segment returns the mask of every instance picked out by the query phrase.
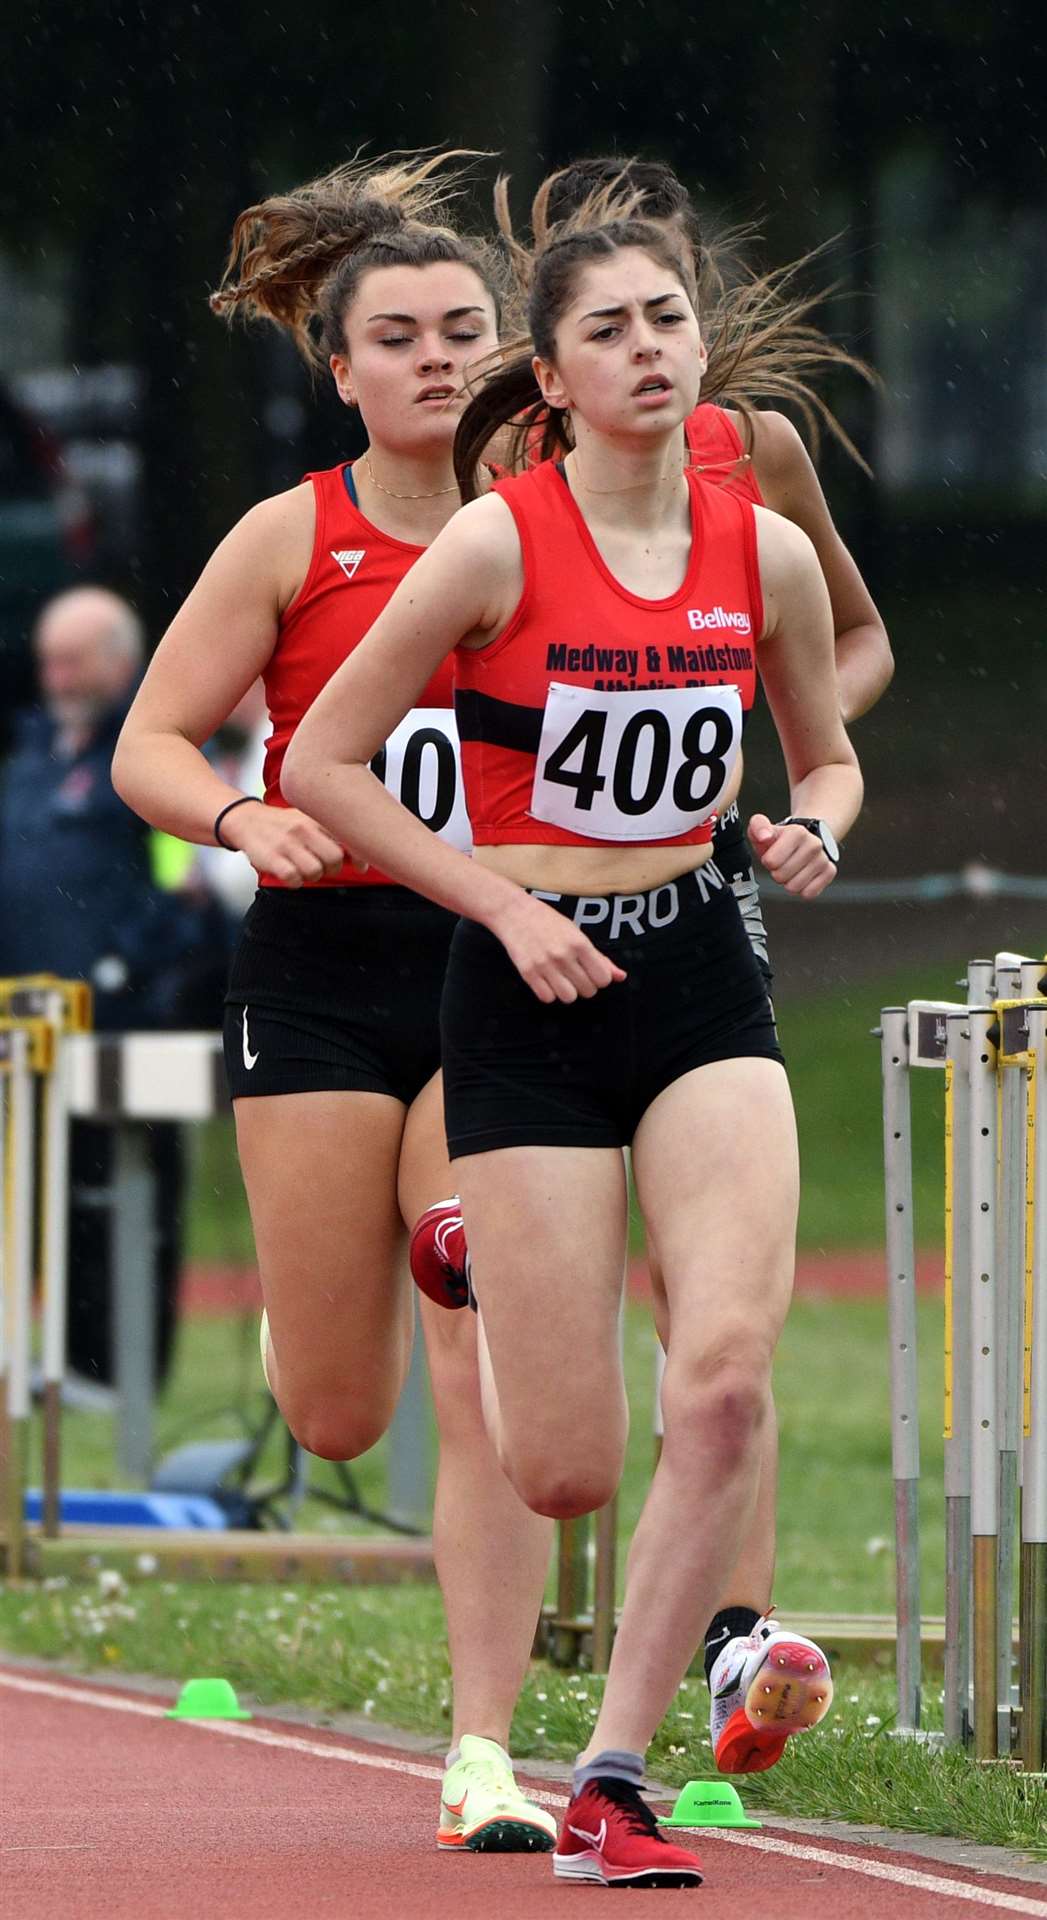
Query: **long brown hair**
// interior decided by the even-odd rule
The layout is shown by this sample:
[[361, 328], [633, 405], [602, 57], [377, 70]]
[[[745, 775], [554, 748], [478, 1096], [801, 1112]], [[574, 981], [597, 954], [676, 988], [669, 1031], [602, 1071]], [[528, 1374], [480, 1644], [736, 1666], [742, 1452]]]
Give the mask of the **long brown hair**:
[[461, 191], [462, 170], [449, 164], [474, 157], [466, 149], [416, 155], [391, 155], [366, 163], [357, 158], [288, 193], [274, 195], [246, 209], [236, 220], [221, 284], [208, 300], [213, 311], [229, 321], [238, 316], [269, 321], [288, 332], [312, 371], [326, 367], [330, 355], [345, 352], [344, 319], [363, 275], [369, 268], [402, 265], [417, 267], [456, 261], [476, 272], [500, 315], [504, 275], [498, 255], [487, 242], [456, 231], [446, 212]]
[[475, 373], [473, 397], [458, 426], [454, 466], [464, 501], [475, 496], [481, 455], [498, 433], [500, 457], [517, 470], [539, 458], [562, 457], [573, 445], [568, 414], [545, 403], [530, 365], [534, 354], [554, 360], [555, 331], [583, 265], [626, 247], [639, 247], [678, 277], [700, 316], [709, 361], [702, 383], [702, 399], [735, 407], [745, 418], [751, 447], [756, 400], [785, 402], [799, 410], [816, 454], [825, 427], [867, 473], [867, 464], [809, 377], [830, 368], [846, 367], [872, 382], [876, 377], [867, 364], [822, 333], [809, 319], [827, 291], [802, 292], [799, 279], [824, 250], [819, 248], [784, 267], [757, 275], [739, 259], [740, 246], [753, 238], [753, 229], [739, 227], [713, 246], [704, 241], [695, 210], [677, 177], [659, 162], [579, 161], [544, 180], [532, 205], [530, 245], [518, 239], [509, 212], [507, 178], [500, 176], [495, 189], [495, 216], [513, 273], [513, 314], [518, 334]]

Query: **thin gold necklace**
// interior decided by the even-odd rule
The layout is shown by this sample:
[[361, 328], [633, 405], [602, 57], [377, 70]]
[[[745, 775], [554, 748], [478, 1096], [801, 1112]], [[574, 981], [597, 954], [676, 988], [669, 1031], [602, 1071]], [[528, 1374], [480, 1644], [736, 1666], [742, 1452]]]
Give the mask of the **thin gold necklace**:
[[369, 480], [376, 490], [389, 497], [403, 501], [413, 501], [441, 497], [458, 491], [457, 482], [447, 487], [427, 492], [413, 493], [400, 493], [390, 489], [378, 482], [371, 465], [369, 456], [365, 453], [363, 460]]
[[606, 497], [627, 492], [649, 489], [682, 478], [685, 470], [682, 466], [676, 474], [663, 476], [653, 482], [647, 480], [616, 489], [595, 489], [586, 482], [575, 448], [574, 452], [576, 473], [581, 486], [594, 497]]

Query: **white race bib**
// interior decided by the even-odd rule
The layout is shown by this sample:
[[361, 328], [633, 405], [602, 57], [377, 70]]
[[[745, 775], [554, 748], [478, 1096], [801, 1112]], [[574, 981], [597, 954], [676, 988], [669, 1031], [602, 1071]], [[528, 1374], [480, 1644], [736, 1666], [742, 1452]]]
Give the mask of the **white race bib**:
[[472, 850], [471, 828], [465, 804], [460, 761], [460, 747], [454, 712], [445, 708], [415, 708], [409, 712], [371, 762], [372, 770], [391, 794], [443, 840], [464, 853]]
[[741, 743], [742, 709], [738, 688], [731, 686], [605, 691], [551, 682], [548, 689], [530, 807], [531, 817], [591, 838], [616, 842], [674, 839], [710, 819], [727, 789]]

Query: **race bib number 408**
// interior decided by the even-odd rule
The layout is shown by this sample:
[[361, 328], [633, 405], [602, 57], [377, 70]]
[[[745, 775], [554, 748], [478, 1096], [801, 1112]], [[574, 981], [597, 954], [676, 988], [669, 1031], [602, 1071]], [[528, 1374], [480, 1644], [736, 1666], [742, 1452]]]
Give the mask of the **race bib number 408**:
[[453, 710], [440, 708], [415, 708], [409, 712], [371, 762], [372, 770], [391, 794], [443, 840], [464, 853], [472, 850], [472, 835], [465, 803], [461, 773], [459, 740]]
[[738, 688], [727, 686], [622, 691], [601, 691], [553, 682], [548, 687], [530, 809], [532, 817], [591, 838], [619, 842], [669, 839], [681, 836], [711, 818], [727, 790], [741, 743], [742, 709]]

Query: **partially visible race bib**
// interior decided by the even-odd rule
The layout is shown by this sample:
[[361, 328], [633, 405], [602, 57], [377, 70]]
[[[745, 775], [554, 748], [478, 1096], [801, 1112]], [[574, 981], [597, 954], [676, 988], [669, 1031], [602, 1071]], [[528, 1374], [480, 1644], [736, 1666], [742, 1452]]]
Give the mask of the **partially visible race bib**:
[[453, 709], [442, 708], [412, 708], [373, 759], [370, 767], [389, 792], [444, 841], [463, 852], [472, 851], [472, 835], [464, 798], [458, 733]]
[[652, 841], [679, 837], [711, 818], [727, 789], [741, 743], [742, 709], [738, 688], [730, 686], [604, 692], [551, 681], [547, 695], [529, 812], [534, 818], [587, 837], [615, 842]]

